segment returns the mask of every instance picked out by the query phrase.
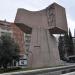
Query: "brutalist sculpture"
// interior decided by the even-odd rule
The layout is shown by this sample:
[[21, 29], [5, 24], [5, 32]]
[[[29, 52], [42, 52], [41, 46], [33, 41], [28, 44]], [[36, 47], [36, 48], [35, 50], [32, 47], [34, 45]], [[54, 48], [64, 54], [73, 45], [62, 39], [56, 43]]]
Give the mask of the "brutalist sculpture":
[[43, 67], [54, 66], [59, 65], [61, 64], [60, 59], [59, 52], [57, 44], [56, 39], [53, 35], [54, 34], [65, 34], [63, 33], [67, 32], [67, 23], [66, 19], [65, 8], [64, 8], [61, 6], [55, 3], [53, 3], [53, 4], [47, 7], [47, 8], [40, 11], [30, 11], [23, 9], [18, 9], [17, 14], [15, 20], [16, 25], [22, 29], [25, 33], [30, 34], [31, 34], [31, 39], [28, 56], [28, 66], [31, 67], [35, 68], [39, 67]]

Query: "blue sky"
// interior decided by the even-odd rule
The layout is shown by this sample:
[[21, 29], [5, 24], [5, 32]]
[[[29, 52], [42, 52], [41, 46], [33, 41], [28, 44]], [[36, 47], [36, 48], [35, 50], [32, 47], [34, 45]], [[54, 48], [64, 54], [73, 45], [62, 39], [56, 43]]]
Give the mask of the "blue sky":
[[55, 2], [63, 6], [64, 8], [65, 6], [67, 19], [68, 25], [68, 26], [71, 30], [72, 34], [74, 34], [75, 22], [75, 0], [0, 0], [0, 20], [5, 20], [6, 18], [7, 21], [14, 22], [14, 20], [17, 10], [17, 8], [23, 8], [33, 11], [41, 10], [45, 8], [52, 3]]

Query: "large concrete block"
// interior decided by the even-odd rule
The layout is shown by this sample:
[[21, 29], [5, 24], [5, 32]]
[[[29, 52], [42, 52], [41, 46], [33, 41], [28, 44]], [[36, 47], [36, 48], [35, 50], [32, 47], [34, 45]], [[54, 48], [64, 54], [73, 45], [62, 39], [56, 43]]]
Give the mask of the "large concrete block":
[[56, 41], [56, 38], [48, 32], [50, 31], [45, 29], [42, 29], [38, 28], [40, 29], [36, 28], [38, 29], [33, 29], [31, 39], [30, 47], [29, 51], [30, 49], [29, 54], [29, 60], [28, 65], [29, 63], [29, 67], [37, 68], [38, 67], [47, 67], [52, 66], [61, 65], [60, 56], [59, 58], [59, 53]]
[[48, 7], [47, 6], [47, 11], [48, 23], [48, 27], [51, 33], [56, 34], [60, 34], [64, 33], [68, 31], [67, 24], [67, 23], [66, 17], [65, 8], [55, 3], [53, 4]]
[[30, 11], [23, 9], [19, 8], [17, 12], [16, 19], [15, 17], [15, 22], [19, 27], [22, 23], [22, 26], [24, 23], [24, 25], [26, 29], [24, 29], [24, 27], [20, 27], [23, 29], [21, 30], [27, 30], [26, 26], [33, 28], [34, 26], [34, 28], [39, 27], [37, 28], [43, 27], [41, 28], [49, 29], [49, 31], [53, 34], [61, 34], [67, 32], [68, 28], [67, 27], [67, 22], [66, 17], [65, 8], [55, 3], [54, 3], [48, 7], [47, 8], [40, 11]]

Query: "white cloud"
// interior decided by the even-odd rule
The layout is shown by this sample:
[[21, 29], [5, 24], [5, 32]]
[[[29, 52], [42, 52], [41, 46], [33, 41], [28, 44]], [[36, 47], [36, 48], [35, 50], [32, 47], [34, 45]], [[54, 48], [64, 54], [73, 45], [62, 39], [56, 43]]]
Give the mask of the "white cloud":
[[54, 2], [56, 2], [65, 7], [66, 9], [67, 15], [70, 15], [68, 16], [67, 16], [68, 24], [72, 32], [72, 35], [74, 33], [75, 23], [75, 13], [74, 15], [75, 11], [74, 9], [75, 7], [75, 0], [68, 0], [70, 1], [64, 0], [0, 0], [0, 19], [7, 19], [7, 21], [14, 21], [14, 19], [16, 14], [17, 8], [24, 8], [30, 10], [40, 10], [45, 8], [49, 5]]

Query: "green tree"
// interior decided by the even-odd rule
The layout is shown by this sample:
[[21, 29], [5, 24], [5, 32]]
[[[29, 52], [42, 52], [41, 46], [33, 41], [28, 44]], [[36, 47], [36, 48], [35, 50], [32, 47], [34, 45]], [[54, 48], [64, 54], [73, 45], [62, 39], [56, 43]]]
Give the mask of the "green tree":
[[64, 45], [65, 57], [68, 56], [69, 56], [69, 38], [68, 33], [65, 33], [63, 40], [64, 38]]
[[61, 35], [60, 34], [59, 41], [58, 47], [59, 49], [60, 58], [62, 61], [64, 56], [63, 45], [63, 39]]
[[72, 36], [70, 29], [69, 30], [69, 54], [72, 55], [73, 55], [74, 51], [74, 48]]
[[19, 48], [18, 44], [16, 44], [12, 38], [8, 35], [6, 34], [7, 35], [2, 35], [0, 38], [0, 66], [4, 67], [2, 68], [7, 68], [7, 67], [10, 63], [10, 66], [13, 62], [14, 61], [18, 61], [19, 59]]
[[70, 29], [69, 28], [69, 32], [65, 33], [64, 36], [60, 36], [59, 39], [59, 47], [58, 45], [60, 56], [62, 59], [62, 61], [64, 57], [65, 58], [69, 56], [73, 55], [74, 51], [73, 41]]

